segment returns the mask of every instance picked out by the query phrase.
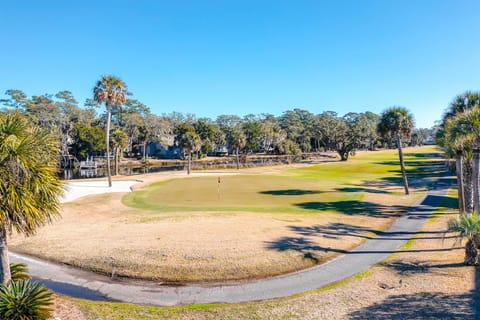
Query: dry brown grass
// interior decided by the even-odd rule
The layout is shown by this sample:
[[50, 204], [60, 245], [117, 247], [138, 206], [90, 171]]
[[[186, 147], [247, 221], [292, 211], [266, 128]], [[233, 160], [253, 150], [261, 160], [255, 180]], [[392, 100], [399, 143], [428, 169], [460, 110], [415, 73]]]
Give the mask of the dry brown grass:
[[[108, 194], [93, 197], [64, 205], [62, 212], [62, 219], [50, 226], [43, 228], [35, 237], [25, 238], [17, 236], [11, 239], [10, 246], [15, 252], [34, 254], [40, 257], [106, 273], [114, 271], [116, 275], [170, 281], [199, 281], [234, 280], [265, 277], [305, 268], [333, 257], [332, 251], [327, 253], [316, 250], [314, 260], [304, 256], [306, 252], [291, 250], [273, 250], [268, 248], [283, 238], [297, 239], [304, 237], [292, 229], [313, 226], [324, 226], [330, 223], [344, 223], [345, 215], [326, 215], [291, 217], [293, 215], [237, 213], [181, 213], [153, 216], [123, 206], [120, 202], [121, 194]], [[330, 237], [315, 236], [309, 238], [313, 246], [328, 247], [347, 250], [359, 244], [362, 239], [354, 236]], [[390, 219], [361, 216], [348, 217], [348, 223], [359, 227], [375, 229], [383, 229], [389, 224]]]
[[436, 218], [428, 221], [415, 241], [401, 251], [391, 256], [384, 262], [372, 268], [365, 273], [333, 286], [294, 297], [259, 302], [208, 307], [204, 306], [185, 308], [181, 307], [171, 308], [156, 308], [123, 304], [96, 303], [76, 301], [79, 307], [88, 315], [88, 319], [220, 319], [478, 319], [479, 301], [477, 295], [479, 279], [474, 267], [462, 266], [464, 253], [463, 249], [455, 249], [457, 244], [450, 238], [443, 239], [442, 231], [445, 230], [447, 220], [457, 214], [452, 210], [438, 214]]
[[[310, 232], [306, 235], [304, 230], [331, 228], [338, 229], [338, 225], [348, 220], [348, 225], [359, 228], [359, 235], [367, 236], [371, 230], [382, 230], [392, 222], [393, 217], [374, 215], [319, 214], [228, 212], [176, 212], [152, 213], [124, 206], [121, 202], [122, 194], [105, 194], [83, 198], [64, 205], [62, 209], [62, 219], [40, 230], [37, 235], [27, 238], [15, 235], [10, 239], [9, 247], [14, 251], [28, 254], [107, 274], [169, 282], [233, 281], [268, 277], [309, 267], [332, 258], [336, 253], [323, 249], [349, 250], [364, 241], [364, 237], [345, 234], [331, 236], [324, 232]], [[409, 197], [401, 196], [401, 186], [390, 187], [389, 194], [367, 193], [362, 196], [364, 201], [376, 204], [387, 210], [390, 204], [406, 207], [413, 204], [422, 194]], [[185, 173], [160, 173], [136, 177], [144, 181], [143, 186], [155, 181], [170, 179], [174, 177], [185, 177]], [[277, 174], [292, 166], [275, 167], [251, 169], [240, 172], [252, 173], [256, 172]]]

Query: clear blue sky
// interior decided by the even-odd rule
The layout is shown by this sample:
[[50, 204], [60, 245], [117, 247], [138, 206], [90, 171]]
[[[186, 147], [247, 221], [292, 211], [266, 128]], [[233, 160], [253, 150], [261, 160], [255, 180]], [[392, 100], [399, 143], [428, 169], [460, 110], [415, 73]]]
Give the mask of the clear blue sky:
[[221, 114], [271, 113], [275, 115], [296, 107], [318, 113], [332, 109], [342, 115], [350, 111], [360, 112], [369, 110], [378, 113], [392, 105], [405, 106], [414, 113], [418, 127], [431, 127], [454, 96], [468, 90], [480, 90], [480, 0], [467, 0], [293, 1], [236, 0], [160, 1], [26, 1], [2, 1], [0, 8], [0, 98], [7, 89], [20, 89], [31, 95], [70, 90], [81, 103], [89, 96], [96, 81], [103, 73], [122, 77], [136, 97], [158, 114], [176, 111], [214, 118]]

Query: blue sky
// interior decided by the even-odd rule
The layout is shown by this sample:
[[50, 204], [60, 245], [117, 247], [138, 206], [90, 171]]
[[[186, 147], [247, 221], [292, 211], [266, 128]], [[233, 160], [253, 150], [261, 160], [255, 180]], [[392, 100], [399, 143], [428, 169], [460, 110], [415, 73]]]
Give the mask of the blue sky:
[[81, 103], [89, 96], [96, 81], [102, 74], [112, 74], [122, 78], [136, 98], [145, 103], [157, 114], [175, 111], [214, 118], [221, 114], [271, 113], [277, 115], [292, 108], [303, 108], [316, 114], [329, 109], [339, 113], [371, 111], [378, 113], [392, 105], [406, 106], [413, 113], [418, 127], [431, 127], [455, 95], [468, 90], [480, 90], [480, 23], [480, 1], [443, 0], [319, 1], [210, 0], [194, 1], [10, 1], [4, 0], [0, 7], [0, 98], [6, 89], [20, 89], [31, 95], [70, 90]]

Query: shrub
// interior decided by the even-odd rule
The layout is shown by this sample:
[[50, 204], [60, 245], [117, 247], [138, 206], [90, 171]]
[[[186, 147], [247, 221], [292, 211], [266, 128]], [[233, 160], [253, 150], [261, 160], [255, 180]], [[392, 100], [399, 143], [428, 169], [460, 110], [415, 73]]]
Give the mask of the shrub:
[[0, 318], [7, 320], [45, 320], [51, 317], [53, 309], [50, 307], [53, 303], [52, 293], [40, 283], [29, 280], [22, 280], [18, 281], [11, 281], [9, 285], [0, 284]]
[[464, 264], [469, 265], [480, 265], [480, 217], [475, 211], [471, 215], [467, 214], [461, 214], [460, 218], [452, 219], [448, 220], [448, 231], [457, 233], [457, 237], [461, 239], [466, 238], [468, 240], [465, 247], [465, 255]]

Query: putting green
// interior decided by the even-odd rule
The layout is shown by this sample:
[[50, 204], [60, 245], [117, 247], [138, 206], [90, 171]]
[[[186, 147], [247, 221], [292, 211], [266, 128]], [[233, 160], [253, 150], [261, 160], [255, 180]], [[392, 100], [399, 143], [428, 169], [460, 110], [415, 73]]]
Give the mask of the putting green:
[[[347, 213], [349, 205], [361, 203], [366, 194], [389, 194], [402, 192], [397, 153], [393, 150], [363, 153], [346, 162], [334, 162], [300, 168], [288, 169], [277, 175], [261, 174], [220, 176], [220, 184], [217, 176], [194, 177], [187, 179], [176, 179], [155, 183], [144, 189], [130, 193], [123, 198], [123, 203], [128, 206], [158, 213], [167, 212], [243, 212], [298, 213], [338, 212]], [[434, 148], [421, 148], [417, 152], [407, 153], [405, 158], [413, 185], [421, 177], [418, 172], [424, 172], [425, 166], [432, 163]], [[361, 214], [363, 210], [369, 210], [369, 204], [365, 201], [363, 206], [353, 208], [354, 214]]]

